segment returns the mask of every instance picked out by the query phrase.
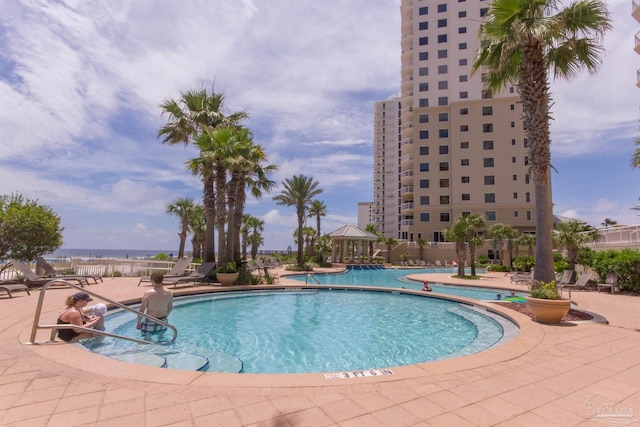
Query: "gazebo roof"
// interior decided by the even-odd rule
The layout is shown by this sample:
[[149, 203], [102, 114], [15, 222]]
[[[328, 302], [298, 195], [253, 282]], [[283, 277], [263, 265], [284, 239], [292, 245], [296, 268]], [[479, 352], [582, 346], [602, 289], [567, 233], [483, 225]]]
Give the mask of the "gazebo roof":
[[378, 240], [378, 236], [370, 232], [363, 230], [356, 226], [351, 224], [347, 224], [333, 231], [328, 234], [330, 238], [338, 240], [355, 240], [376, 241]]

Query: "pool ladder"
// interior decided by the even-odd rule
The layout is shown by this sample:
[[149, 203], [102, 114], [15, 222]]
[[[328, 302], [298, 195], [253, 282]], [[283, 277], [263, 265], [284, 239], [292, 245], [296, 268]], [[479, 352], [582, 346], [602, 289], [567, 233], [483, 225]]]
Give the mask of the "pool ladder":
[[82, 327], [75, 325], [56, 324], [52, 325], [40, 325], [39, 323], [46, 290], [50, 285], [61, 284], [74, 288], [124, 309], [161, 325], [165, 326], [173, 332], [173, 337], [168, 343], [176, 342], [177, 336], [177, 329], [172, 325], [159, 319], [153, 317], [122, 304], [90, 290], [61, 279], [53, 279], [45, 284], [41, 289], [37, 305], [34, 316], [34, 320], [30, 337], [30, 341], [26, 343], [34, 345], [39, 344], [36, 340], [36, 334], [38, 329], [51, 329], [51, 336], [49, 342], [54, 342], [56, 333], [58, 329], [80, 329], [91, 333], [95, 335], [102, 335], [121, 339], [143, 344], [152, 344], [152, 342], [104, 331], [101, 331], [91, 328]]
[[305, 284], [308, 284], [308, 279], [311, 278], [316, 282], [316, 284], [320, 285], [321, 284], [315, 275], [308, 273], [305, 277]]

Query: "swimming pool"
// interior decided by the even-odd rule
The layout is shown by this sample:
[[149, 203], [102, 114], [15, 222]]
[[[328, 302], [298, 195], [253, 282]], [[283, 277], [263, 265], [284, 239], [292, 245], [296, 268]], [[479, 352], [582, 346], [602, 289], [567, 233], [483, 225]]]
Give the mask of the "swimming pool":
[[[286, 275], [287, 279], [291, 279], [310, 284], [333, 285], [346, 285], [403, 288], [417, 290], [422, 289], [422, 283], [407, 279], [406, 275], [437, 273], [452, 273], [452, 268], [427, 268], [423, 269], [388, 269], [366, 270], [350, 270], [338, 273], [314, 273], [310, 276], [305, 274], [295, 275]], [[504, 289], [495, 289], [430, 283], [434, 292], [481, 300], [495, 300], [499, 292], [503, 297], [507, 295]], [[517, 296], [526, 296], [526, 293], [516, 292]]]
[[[178, 298], [169, 319], [179, 332], [178, 340], [170, 346], [148, 346], [107, 338], [103, 340], [88, 339], [85, 344], [91, 350], [123, 360], [174, 368], [228, 372], [265, 373], [290, 373], [348, 371], [394, 367], [476, 353], [508, 340], [517, 333], [517, 327], [498, 315], [463, 304], [441, 299], [409, 295], [398, 292], [383, 292], [352, 290], [322, 290], [318, 291], [260, 291], [219, 293], [196, 297]], [[134, 314], [123, 311], [107, 316], [107, 331], [134, 337], [139, 337]]]

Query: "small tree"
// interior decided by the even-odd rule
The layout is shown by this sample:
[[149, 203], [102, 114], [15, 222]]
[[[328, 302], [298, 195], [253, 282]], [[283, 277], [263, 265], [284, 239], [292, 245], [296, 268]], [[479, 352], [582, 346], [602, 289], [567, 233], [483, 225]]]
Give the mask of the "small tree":
[[553, 242], [557, 245], [558, 249], [565, 250], [569, 265], [569, 269], [575, 270], [575, 267], [578, 255], [579, 248], [586, 243], [599, 241], [600, 233], [595, 229], [575, 220], [557, 223], [553, 236]]
[[39, 256], [55, 251], [62, 245], [62, 233], [63, 229], [60, 225], [60, 218], [50, 207], [38, 204], [36, 200], [25, 199], [21, 194], [0, 195], [0, 259], [5, 260], [11, 258], [26, 260], [32, 260]]

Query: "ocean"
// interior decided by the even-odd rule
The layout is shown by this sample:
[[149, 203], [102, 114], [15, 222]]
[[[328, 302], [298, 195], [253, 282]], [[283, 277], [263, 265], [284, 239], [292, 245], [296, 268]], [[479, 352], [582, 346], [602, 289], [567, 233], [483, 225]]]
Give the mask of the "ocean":
[[65, 249], [59, 249], [54, 252], [45, 255], [46, 259], [56, 260], [62, 258], [81, 258], [85, 259], [108, 258], [115, 258], [124, 259], [128, 258], [141, 259], [146, 259], [151, 258], [160, 253], [166, 254], [170, 256], [177, 256], [178, 250], [142, 250], [120, 249]]

